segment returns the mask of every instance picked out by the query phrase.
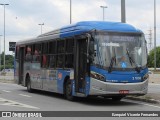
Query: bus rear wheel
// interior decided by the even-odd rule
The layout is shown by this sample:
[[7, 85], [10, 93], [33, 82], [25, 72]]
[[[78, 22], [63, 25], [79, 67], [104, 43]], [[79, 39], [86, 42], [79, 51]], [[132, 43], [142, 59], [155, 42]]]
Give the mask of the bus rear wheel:
[[33, 88], [32, 90], [31, 85], [30, 77], [28, 75], [26, 79], [27, 81], [27, 91], [31, 93], [32, 91], [33, 93]]
[[75, 98], [76, 97], [72, 96], [72, 87], [71, 80], [67, 80], [65, 84], [65, 96], [67, 100], [73, 101]]

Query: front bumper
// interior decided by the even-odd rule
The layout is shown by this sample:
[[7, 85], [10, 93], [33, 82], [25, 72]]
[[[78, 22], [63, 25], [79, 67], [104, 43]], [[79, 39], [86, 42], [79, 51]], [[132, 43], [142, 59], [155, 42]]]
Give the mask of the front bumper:
[[[148, 88], [148, 79], [142, 82], [134, 83], [115, 83], [103, 82], [93, 78], [91, 78], [90, 81], [91, 85], [90, 83], [90, 90], [89, 95], [100, 95], [105, 96], [124, 95], [122, 96], [129, 95], [142, 95], [147, 94]], [[120, 90], [129, 91], [129, 93], [122, 94], [119, 92]]]

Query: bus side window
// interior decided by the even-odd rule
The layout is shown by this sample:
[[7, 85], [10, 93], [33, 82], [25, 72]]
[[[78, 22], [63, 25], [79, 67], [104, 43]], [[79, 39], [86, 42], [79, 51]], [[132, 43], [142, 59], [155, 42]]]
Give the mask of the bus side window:
[[64, 40], [61, 40], [57, 41], [57, 50], [58, 54], [66, 52], [65, 51], [65, 41]]
[[72, 37], [71, 39], [67, 39], [66, 42], [66, 52], [69, 53], [73, 53], [74, 45], [74, 39]]
[[48, 42], [44, 43], [42, 43], [42, 56], [41, 61], [42, 59], [41, 63], [41, 67], [44, 68], [48, 68]]
[[74, 60], [73, 62], [74, 58], [73, 60], [74, 56], [73, 57], [74, 53], [73, 55], [74, 43], [74, 39], [72, 38], [68, 39], [66, 41], [66, 48], [65, 52], [66, 50], [65, 59], [65, 68], [73, 68], [73, 64]]
[[42, 58], [42, 66], [43, 68], [47, 68], [48, 66], [48, 62], [47, 64], [48, 60], [48, 59], [47, 55], [43, 55]]
[[50, 58], [49, 64], [50, 68], [55, 68], [56, 62], [56, 55], [50, 55], [49, 60]]
[[57, 42], [57, 53], [58, 51], [57, 55], [58, 53], [57, 58], [57, 66], [56, 64], [57, 68], [63, 68], [64, 66], [64, 60], [65, 46], [65, 41], [64, 40], [60, 40], [58, 41]]
[[40, 61], [40, 56], [39, 51], [35, 49], [34, 51], [33, 60], [34, 61]]
[[40, 62], [41, 48], [41, 44], [36, 44], [35, 47], [33, 54], [33, 61]]
[[74, 59], [73, 54], [68, 54], [67, 56], [66, 54], [65, 63], [65, 68], [73, 68], [73, 57]]
[[31, 46], [27, 46], [26, 49], [26, 61], [31, 61], [32, 59], [31, 51], [31, 49], [32, 51]]
[[57, 57], [56, 52], [56, 41], [52, 41], [50, 42], [49, 43], [49, 68], [55, 68], [56, 64], [56, 57], [57, 59], [56, 55]]

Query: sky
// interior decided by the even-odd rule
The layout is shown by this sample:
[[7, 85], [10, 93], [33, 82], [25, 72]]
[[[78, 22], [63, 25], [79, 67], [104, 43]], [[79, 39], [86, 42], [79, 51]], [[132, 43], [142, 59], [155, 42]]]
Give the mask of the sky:
[[[41, 26], [37, 24], [45, 23], [42, 27], [42, 31], [43, 33], [65, 26], [70, 24], [70, 0], [0, 0], [0, 3], [4, 4], [10, 4], [5, 7], [5, 17], [6, 47], [6, 54], [12, 54], [12, 52], [9, 52], [9, 42], [14, 42], [22, 40], [36, 37], [41, 34]], [[108, 6], [105, 9], [105, 21], [110, 21], [121, 22], [121, 0], [72, 0], [72, 24], [81, 21], [103, 21], [103, 12], [101, 6]], [[126, 23], [130, 24], [142, 30], [144, 33], [149, 44], [149, 37], [150, 39], [149, 32], [151, 29], [152, 33], [152, 48], [154, 44], [154, 0], [126, 0]], [[156, 12], [157, 10], [156, 18], [157, 34], [156, 36], [157, 46], [160, 46], [160, 17], [158, 13], [160, 10], [160, 0], [156, 0]], [[4, 32], [4, 7], [0, 5], [0, 35], [4, 35], [3, 30]], [[2, 52], [4, 49], [4, 45], [3, 40], [4, 42], [4, 36], [0, 36], [1, 43], [0, 48]]]

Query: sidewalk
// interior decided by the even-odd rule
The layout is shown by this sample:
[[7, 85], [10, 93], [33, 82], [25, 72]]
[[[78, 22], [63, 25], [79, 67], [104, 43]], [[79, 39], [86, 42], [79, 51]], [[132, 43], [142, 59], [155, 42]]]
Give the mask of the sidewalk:
[[10, 74], [6, 74], [6, 76], [2, 75], [0, 75], [0, 82], [7, 83], [14, 83], [14, 77], [13, 73], [8, 73]]

